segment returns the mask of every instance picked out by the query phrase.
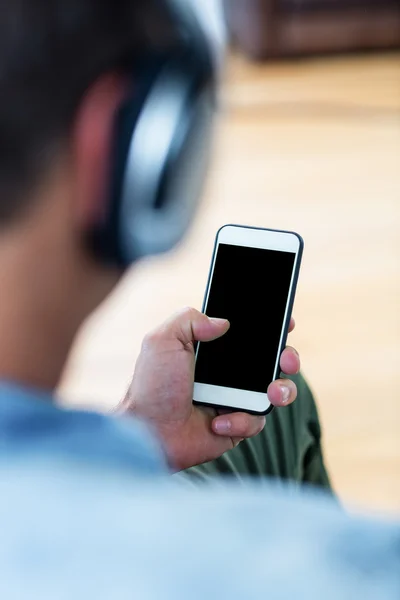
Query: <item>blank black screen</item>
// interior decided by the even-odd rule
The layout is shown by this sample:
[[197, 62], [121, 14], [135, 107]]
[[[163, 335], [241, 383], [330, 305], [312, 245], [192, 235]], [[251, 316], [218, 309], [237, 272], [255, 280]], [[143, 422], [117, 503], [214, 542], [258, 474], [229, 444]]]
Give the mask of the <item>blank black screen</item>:
[[209, 296], [205, 312], [209, 316], [229, 319], [231, 326], [227, 334], [216, 341], [200, 344], [197, 357], [195, 382], [265, 393], [273, 377], [295, 258], [293, 253], [223, 244], [219, 244]]

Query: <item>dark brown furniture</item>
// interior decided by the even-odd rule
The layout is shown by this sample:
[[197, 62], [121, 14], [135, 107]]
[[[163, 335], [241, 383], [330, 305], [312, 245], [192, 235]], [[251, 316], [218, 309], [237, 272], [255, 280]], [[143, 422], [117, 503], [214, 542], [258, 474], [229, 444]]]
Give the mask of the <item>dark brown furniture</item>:
[[233, 40], [250, 57], [260, 59], [275, 57], [374, 49], [400, 47], [400, 0], [225, 0], [225, 9], [227, 21]]

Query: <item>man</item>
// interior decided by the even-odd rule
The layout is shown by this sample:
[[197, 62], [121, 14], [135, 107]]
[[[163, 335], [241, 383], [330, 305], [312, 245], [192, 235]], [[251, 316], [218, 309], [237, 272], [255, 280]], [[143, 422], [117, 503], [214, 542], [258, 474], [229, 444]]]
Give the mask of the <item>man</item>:
[[[11, 412], [18, 404], [10, 400], [13, 395], [21, 397], [20, 416], [26, 415], [27, 428], [38, 400], [56, 388], [74, 337], [84, 319], [111, 291], [124, 271], [99, 260], [88, 243], [96, 217], [105, 210], [110, 171], [107, 167], [110, 157], [115, 116], [128, 87], [123, 65], [128, 55], [141, 53], [141, 23], [153, 23], [157, 2], [145, 9], [125, 0], [117, 9], [111, 2], [87, 0], [74, 4], [18, 1], [2, 13], [1, 28], [2, 59], [1, 68], [2, 95], [0, 119], [0, 178], [1, 206], [0, 271], [1, 289], [0, 322], [0, 379], [8, 384], [2, 388], [1, 401]], [[210, 319], [194, 310], [187, 308], [146, 338], [129, 395], [123, 406], [125, 411], [150, 424], [162, 443], [170, 469], [181, 470], [217, 459], [244, 440], [258, 435], [265, 426], [265, 418], [239, 413], [218, 416], [192, 405], [193, 370], [194, 366], [193, 342], [211, 340], [224, 334], [230, 325], [222, 319]], [[219, 470], [257, 473], [327, 484], [321, 456], [318, 419], [312, 398], [302, 379], [283, 379], [270, 384], [269, 397], [274, 406], [290, 405], [297, 395], [296, 383], [302, 393], [297, 408], [286, 408], [269, 419], [268, 431], [251, 445], [245, 445], [215, 463], [196, 469], [195, 475]], [[76, 445], [67, 428], [80, 422], [83, 430], [88, 416], [49, 408], [48, 425], [25, 446], [28, 453], [51, 440], [53, 456], [60, 450], [76, 454]], [[298, 373], [299, 357], [290, 347], [281, 355], [281, 369], [289, 375]], [[98, 428], [107, 427], [109, 439], [119, 444], [119, 423], [98, 418]], [[85, 461], [85, 452], [94, 453], [92, 437], [102, 434], [87, 423], [87, 447], [80, 457]], [[56, 418], [66, 429], [54, 439], [50, 418]]]
[[[191, 521], [178, 515], [195, 515], [192, 543], [199, 547], [187, 547], [193, 566], [211, 523], [215, 528], [239, 491], [236, 487], [214, 504], [213, 496], [194, 497], [164, 479], [168, 473], [186, 470], [192, 480], [220, 473], [237, 476], [266, 475], [329, 487], [321, 453], [319, 424], [314, 401], [303, 379], [298, 375], [299, 357], [290, 347], [281, 356], [282, 378], [271, 385], [267, 393], [277, 409], [267, 420], [241, 413], [219, 414], [192, 405], [195, 340], [206, 342], [225, 334], [230, 324], [220, 314], [211, 319], [192, 309], [185, 309], [146, 337], [129, 393], [118, 409], [121, 418], [61, 410], [55, 405], [54, 394], [72, 343], [81, 324], [114, 287], [123, 271], [97, 260], [88, 241], [95, 221], [104, 209], [115, 115], [126, 91], [126, 73], [122, 68], [127, 53], [141, 53], [141, 42], [160, 33], [147, 28], [146, 14], [152, 2], [139, 5], [128, 0], [88, 0], [48, 1], [16, 0], [1, 9], [0, 32], [0, 434], [2, 565], [1, 597], [101, 597], [105, 564], [96, 555], [96, 526], [103, 542], [109, 538], [117, 554], [122, 550], [123, 522], [143, 549], [131, 547], [150, 569], [151, 563], [145, 541], [163, 545], [167, 536], [183, 536], [176, 559], [182, 560]], [[243, 525], [256, 509], [259, 519], [272, 515], [273, 499], [269, 503], [259, 488], [232, 508], [232, 519], [215, 535], [227, 536], [227, 542], [239, 547], [251, 530]], [[133, 569], [137, 598], [157, 597], [155, 582], [148, 571], [146, 593], [140, 594], [139, 582], [145, 571]], [[187, 597], [188, 581], [183, 575], [181, 590], [174, 594], [170, 579], [165, 579], [164, 597]], [[74, 563], [86, 541], [91, 542], [97, 576], [88, 565], [85, 551], [79, 565]], [[394, 533], [377, 525], [385, 556], [390, 554]], [[218, 540], [213, 540], [212, 570], [225, 557]], [[79, 588], [80, 568], [91, 574], [93, 587]], [[394, 580], [379, 579], [383, 598], [392, 594]], [[160, 510], [171, 527], [164, 532], [156, 515]], [[125, 501], [136, 510], [128, 527]], [[346, 519], [335, 516], [334, 527], [346, 530]], [[235, 542], [228, 533], [242, 517]], [[231, 585], [225, 593], [246, 592], [246, 587]], [[169, 565], [159, 557], [153, 560], [159, 570]], [[216, 516], [199, 515], [200, 503]], [[118, 581], [113, 581], [114, 597], [125, 597], [118, 591]], [[143, 481], [144, 476], [154, 480], [150, 489]], [[227, 572], [221, 566], [221, 582], [226, 582]], [[148, 508], [160, 493], [164, 500]], [[254, 578], [263, 571], [259, 564]]]

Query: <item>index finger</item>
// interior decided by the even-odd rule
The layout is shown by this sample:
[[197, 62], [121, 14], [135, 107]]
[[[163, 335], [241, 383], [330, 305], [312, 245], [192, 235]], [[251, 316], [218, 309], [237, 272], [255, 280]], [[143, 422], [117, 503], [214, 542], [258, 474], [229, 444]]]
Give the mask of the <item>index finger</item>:
[[262, 431], [266, 422], [265, 416], [256, 416], [246, 413], [236, 412], [218, 416], [212, 421], [212, 429], [217, 435], [234, 438], [242, 439], [254, 437]]

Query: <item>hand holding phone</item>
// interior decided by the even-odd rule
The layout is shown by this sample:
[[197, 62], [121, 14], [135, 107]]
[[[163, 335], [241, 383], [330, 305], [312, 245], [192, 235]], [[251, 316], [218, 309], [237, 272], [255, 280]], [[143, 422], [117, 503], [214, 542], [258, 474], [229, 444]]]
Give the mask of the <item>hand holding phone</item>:
[[233, 409], [259, 414], [267, 414], [273, 408], [267, 396], [268, 385], [280, 375], [279, 361], [286, 342], [303, 249], [303, 240], [297, 233], [231, 225], [227, 225], [220, 229], [217, 236], [203, 310], [209, 316], [228, 318], [232, 326], [226, 335], [211, 343], [200, 343], [197, 349], [194, 394], [194, 401], [201, 404]]
[[[265, 417], [238, 412], [208, 410], [201, 406], [193, 406], [193, 393], [195, 358], [194, 344], [199, 341], [206, 344], [225, 335], [230, 327], [226, 320], [210, 318], [192, 308], [184, 308], [147, 335], [144, 340], [130, 388], [124, 400], [117, 409], [118, 414], [130, 413], [142, 420], [149, 423], [161, 441], [171, 470], [182, 470], [198, 464], [214, 460], [237, 445], [240, 441], [258, 435], [265, 425]], [[297, 391], [295, 381], [284, 379], [270, 385], [269, 390], [271, 402], [278, 407], [283, 405], [281, 390], [283, 385], [290, 392], [285, 404], [294, 402]], [[281, 367], [283, 372], [289, 375], [297, 374], [299, 367], [299, 357], [292, 348], [286, 348], [281, 357]]]

